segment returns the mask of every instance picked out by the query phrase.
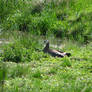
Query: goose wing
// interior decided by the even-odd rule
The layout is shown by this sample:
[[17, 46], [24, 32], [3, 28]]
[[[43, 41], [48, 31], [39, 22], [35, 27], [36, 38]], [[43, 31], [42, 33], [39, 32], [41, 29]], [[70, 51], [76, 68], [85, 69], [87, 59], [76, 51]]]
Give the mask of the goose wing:
[[57, 55], [61, 56], [65, 56], [65, 53], [64, 52], [62, 53], [56, 50], [53, 50], [51, 51]]

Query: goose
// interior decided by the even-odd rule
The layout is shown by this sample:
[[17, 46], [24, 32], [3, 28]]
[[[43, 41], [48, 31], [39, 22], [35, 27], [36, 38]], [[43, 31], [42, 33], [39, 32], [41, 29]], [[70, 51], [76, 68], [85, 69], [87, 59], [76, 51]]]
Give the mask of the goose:
[[67, 57], [71, 56], [71, 53], [62, 52], [57, 50], [53, 50], [49, 48], [49, 41], [47, 40], [43, 42], [47, 43], [46, 44], [46, 45], [43, 50], [44, 53], [47, 53], [54, 57], [61, 57], [61, 58], [65, 56], [69, 56]]

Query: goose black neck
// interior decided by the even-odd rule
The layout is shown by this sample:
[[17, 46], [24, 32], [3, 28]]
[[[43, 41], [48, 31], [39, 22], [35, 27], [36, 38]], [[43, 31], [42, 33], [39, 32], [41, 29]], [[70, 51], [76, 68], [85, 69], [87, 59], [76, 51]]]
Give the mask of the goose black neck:
[[47, 51], [49, 48], [49, 42], [48, 42], [45, 47], [44, 50], [45, 51]]

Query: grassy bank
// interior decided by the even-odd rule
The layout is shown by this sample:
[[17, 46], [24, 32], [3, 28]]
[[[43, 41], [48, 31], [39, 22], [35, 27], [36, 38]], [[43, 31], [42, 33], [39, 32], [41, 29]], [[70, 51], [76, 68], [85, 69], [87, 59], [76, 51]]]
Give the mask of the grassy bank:
[[41, 1], [27, 0], [28, 1], [23, 0], [11, 1], [0, 0], [0, 4], [1, 8], [0, 7], [1, 13], [0, 11], [1, 21], [2, 19], [1, 23], [3, 30], [12, 30], [25, 31], [30, 32], [33, 34], [45, 35], [54, 34], [54, 36], [59, 37], [61, 38], [66, 37], [70, 39], [74, 39], [81, 42], [85, 42], [92, 39], [92, 31], [91, 33], [92, 27], [91, 29], [92, 23], [92, 0], [85, 1], [83, 0], [67, 0], [69, 1], [64, 0], [60, 0], [56, 1], [57, 0], [51, 1], [46, 0]]
[[[91, 59], [92, 54], [91, 49], [92, 43], [91, 43], [87, 45], [79, 44], [78, 42], [67, 40], [63, 40], [61, 44], [65, 46], [57, 49], [69, 52], [73, 55], [71, 57], [57, 58], [52, 57], [47, 54], [45, 54], [40, 50], [42, 50], [44, 46], [40, 44], [43, 44], [41, 40], [40, 41], [31, 39], [31, 36], [27, 34], [22, 34], [22, 36], [13, 32], [14, 34], [14, 35], [10, 35], [6, 37], [9, 38], [11, 38], [11, 36], [13, 40], [8, 44], [3, 44], [1, 47], [3, 51], [3, 54], [0, 54], [0, 81], [4, 78], [3, 91], [6, 92], [11, 92], [9, 91], [16, 92], [62, 92], [82, 92], [80, 91], [87, 92], [91, 92], [92, 90], [92, 85], [91, 87], [92, 81], [92, 57]], [[2, 82], [1, 81], [0, 83], [0, 91], [2, 88]], [[15, 34], [17, 38], [14, 37]], [[48, 38], [50, 41], [50, 42], [52, 41]], [[52, 46], [49, 47], [53, 48]], [[35, 39], [37, 39], [36, 36]], [[4, 77], [2, 77], [3, 74]]]
[[[66, 45], [65, 46], [62, 51], [66, 51], [71, 53], [72, 55], [71, 57], [57, 58], [52, 57], [47, 54], [45, 54], [41, 51], [35, 51], [37, 50], [31, 47], [30, 49], [30, 45], [26, 47], [22, 43], [20, 48], [20, 44], [14, 44], [3, 47], [5, 49], [4, 53], [0, 59], [1, 59], [0, 64], [0, 73], [2, 76], [2, 69], [5, 74], [4, 81], [4, 89], [3, 87], [4, 92], [44, 92], [82, 92], [80, 91], [87, 92], [92, 92], [92, 85], [91, 87], [92, 81], [92, 60], [91, 55], [92, 57], [92, 51], [91, 53], [92, 47], [91, 49], [92, 44], [91, 43], [86, 46], [84, 45], [79, 44], [75, 42], [67, 41], [65, 39], [65, 41], [61, 43]], [[2, 62], [3, 59], [6, 62]], [[0, 87], [2, 87], [1, 83], [0, 85], [1, 85]], [[2, 78], [1, 76], [0, 78]]]
[[[41, 1], [31, 0], [0, 0], [0, 40], [3, 44], [0, 44], [0, 92], [92, 92], [92, 85], [91, 87], [92, 81], [92, 42], [91, 44], [92, 36], [92, 0], [56, 0], [52, 1], [48, 0]], [[47, 38], [50, 42], [50, 48], [52, 48], [63, 51], [71, 53], [71, 57], [66, 57], [62, 58], [52, 57], [50, 55], [43, 53], [44, 43], [43, 43]], [[55, 47], [56, 44], [56, 49]]]

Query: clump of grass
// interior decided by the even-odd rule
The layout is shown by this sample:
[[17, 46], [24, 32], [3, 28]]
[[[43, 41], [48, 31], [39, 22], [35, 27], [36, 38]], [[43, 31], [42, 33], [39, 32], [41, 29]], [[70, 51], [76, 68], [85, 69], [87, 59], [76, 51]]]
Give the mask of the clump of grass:
[[[11, 77], [12, 78], [19, 77], [22, 78], [20, 77], [24, 78], [28, 72], [29, 70], [29, 66], [27, 65], [22, 64], [22, 63], [17, 65], [16, 62], [14, 67], [15, 68], [11, 67], [11, 70], [8, 71], [9, 75], [8, 74], [8, 78]], [[12, 62], [11, 64], [13, 64]], [[7, 67], [8, 69], [8, 66]], [[13, 68], [13, 69], [12, 70], [12, 68]]]
[[56, 74], [58, 69], [56, 68], [58, 67], [52, 67], [48, 73], [50, 75]]
[[37, 70], [32, 73], [32, 77], [37, 78], [42, 78], [40, 70]]
[[0, 91], [4, 91], [4, 87], [5, 81], [7, 78], [7, 73], [6, 64], [4, 64], [1, 60], [0, 62]]
[[62, 61], [62, 66], [67, 67], [71, 67], [72, 66], [71, 63], [70, 59], [66, 57], [65, 57], [62, 59], [63, 63]]
[[30, 60], [30, 56], [29, 55], [31, 54], [29, 54], [31, 50], [30, 51], [27, 49], [23, 47], [19, 44], [10, 44], [12, 45], [5, 46], [4, 49], [2, 56], [4, 61], [9, 61], [18, 62], [16, 63], [21, 62], [29, 61]]

